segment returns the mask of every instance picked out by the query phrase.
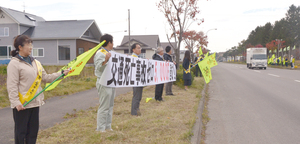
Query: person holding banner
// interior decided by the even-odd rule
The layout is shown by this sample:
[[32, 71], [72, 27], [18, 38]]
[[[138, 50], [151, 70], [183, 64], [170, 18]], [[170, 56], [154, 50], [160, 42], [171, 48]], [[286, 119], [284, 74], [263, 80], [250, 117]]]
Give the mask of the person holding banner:
[[[169, 46], [167, 46], [165, 50], [166, 52], [166, 54], [165, 52], [163, 56], [164, 60], [165, 60], [169, 62], [173, 62], [176, 66], [176, 62], [173, 61], [171, 56], [172, 52], [171, 47]], [[169, 82], [167, 83], [166, 84], [166, 95], [170, 95], [173, 96], [171, 95], [175, 96], [174, 95], [172, 91], [172, 88], [173, 82]]]
[[[142, 87], [133, 87], [133, 95], [131, 109], [131, 115], [137, 116], [141, 116], [141, 113], [139, 108], [140, 102], [142, 98], [143, 89], [143, 85]], [[133, 51], [132, 56], [135, 57], [139, 57], [139, 56], [141, 53], [141, 49], [142, 49], [138, 43], [136, 43], [131, 46], [131, 50]]]
[[15, 144], [36, 143], [37, 136], [39, 127], [39, 107], [44, 104], [44, 97], [43, 92], [27, 105], [24, 108], [23, 104], [29, 101], [38, 93], [42, 91], [41, 82], [51, 82], [57, 78], [63, 73], [66, 75], [69, 73], [69, 70], [62, 71], [58, 73], [48, 74], [46, 72], [42, 66], [39, 61], [30, 56], [33, 47], [31, 38], [25, 35], [17, 35], [14, 40], [14, 44], [15, 50], [11, 51], [12, 58], [10, 62], [7, 67], [7, 87], [9, 98], [13, 112], [13, 117], [15, 125], [14, 134]]
[[186, 51], [185, 52], [185, 53], [182, 66], [183, 66], [183, 78], [184, 82], [185, 90], [188, 90], [188, 85], [189, 87], [192, 83], [191, 80], [192, 78], [190, 70], [190, 51], [188, 50]]
[[[157, 84], [155, 88], [155, 100], [158, 101], [164, 101], [162, 97], [163, 90], [164, 86], [164, 83], [160, 84]], [[152, 57], [153, 60], [164, 61], [164, 60], [163, 56], [164, 52], [163, 48], [159, 47], [158, 47], [156, 51], [156, 52]]]
[[98, 91], [99, 99], [100, 106], [98, 107], [97, 116], [97, 126], [96, 131], [105, 132], [105, 130], [109, 130], [112, 131], [111, 126], [112, 121], [113, 109], [115, 94], [115, 88], [111, 87], [107, 87], [100, 84], [100, 80], [104, 70], [111, 56], [111, 54], [109, 51], [113, 49], [113, 38], [110, 34], [106, 34], [102, 36], [101, 35], [100, 41], [106, 41], [102, 46], [97, 52], [94, 57], [95, 73], [97, 77], [96, 87]]

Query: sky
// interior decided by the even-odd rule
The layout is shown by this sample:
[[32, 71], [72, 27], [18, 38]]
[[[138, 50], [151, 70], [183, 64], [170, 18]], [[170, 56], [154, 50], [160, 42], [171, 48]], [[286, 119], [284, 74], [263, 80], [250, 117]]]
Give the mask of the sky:
[[[166, 34], [170, 34], [170, 28], [162, 13], [158, 9], [157, 4], [160, 0], [97, 0], [83, 0], [79, 1], [73, 0], [52, 0], [48, 1], [36, 0], [0, 0], [0, 6], [20, 11], [24, 11], [24, 4], [26, 13], [33, 14], [42, 17], [47, 21], [58, 20], [79, 20], [94, 19], [102, 33], [107, 33], [113, 35], [114, 39], [114, 46], [120, 45], [124, 35], [128, 35], [128, 9], [130, 9], [130, 35], [159, 35], [160, 41], [163, 42], [168, 42]], [[300, 0], [198, 0], [198, 4], [200, 12], [197, 16], [198, 19], [204, 19], [204, 23], [200, 25], [193, 23], [189, 28], [189, 30], [203, 31], [208, 37], [208, 48], [213, 52], [223, 52], [232, 47], [238, 45], [238, 43], [247, 38], [250, 32], [258, 26], [262, 26], [269, 22], [273, 24], [277, 21], [285, 17], [287, 11], [291, 5], [300, 6]]]

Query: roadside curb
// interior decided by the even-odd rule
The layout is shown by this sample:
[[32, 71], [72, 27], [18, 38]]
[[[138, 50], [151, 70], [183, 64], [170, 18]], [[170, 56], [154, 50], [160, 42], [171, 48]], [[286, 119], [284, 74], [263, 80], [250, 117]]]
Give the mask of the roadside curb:
[[193, 127], [193, 136], [191, 138], [191, 143], [194, 144], [200, 144], [201, 140], [201, 136], [202, 122], [202, 115], [204, 107], [205, 96], [205, 92], [207, 84], [205, 84], [201, 93], [201, 99], [199, 103], [196, 116], [197, 116], [197, 118], [194, 126]]

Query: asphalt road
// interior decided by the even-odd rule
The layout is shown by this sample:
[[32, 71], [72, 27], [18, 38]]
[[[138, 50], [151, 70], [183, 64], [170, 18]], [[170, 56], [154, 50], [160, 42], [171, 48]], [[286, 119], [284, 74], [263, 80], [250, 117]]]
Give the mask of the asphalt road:
[[[68, 113], [70, 114], [74, 113], [74, 108], [77, 111], [81, 110], [85, 110], [91, 107], [95, 107], [95, 106], [99, 105], [99, 99], [96, 88], [93, 88], [93, 89], [77, 93], [72, 95], [56, 97], [50, 99], [46, 101], [46, 104], [40, 107], [40, 114], [39, 118], [40, 122], [40, 130], [48, 128], [53, 126], [58, 123], [60, 123], [66, 120], [66, 119], [62, 118]], [[3, 108], [5, 109], [0, 109], [0, 144], [10, 144], [14, 143], [14, 123], [12, 113], [12, 109], [10, 108]], [[133, 90], [130, 86], [130, 88], [124, 87], [126, 88], [117, 88], [116, 91], [116, 97], [117, 95], [126, 93]], [[96, 125], [95, 128], [96, 130]]]
[[210, 100], [209, 101], [208, 108], [210, 120], [207, 125], [206, 136], [206, 143], [209, 144], [295, 144], [300, 143], [300, 74], [300, 70], [290, 70], [267, 68], [267, 70], [251, 70], [246, 68], [246, 65], [222, 63], [219, 63], [219, 65], [212, 68], [212, 76], [213, 78], [209, 85]]

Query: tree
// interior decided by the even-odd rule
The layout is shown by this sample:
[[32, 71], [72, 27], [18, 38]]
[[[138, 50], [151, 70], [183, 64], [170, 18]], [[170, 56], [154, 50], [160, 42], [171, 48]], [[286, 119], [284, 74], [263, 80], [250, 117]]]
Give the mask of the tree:
[[[205, 48], [206, 47], [208, 42], [207, 41], [207, 36], [204, 35], [204, 32], [200, 31], [201, 32], [197, 32], [194, 30], [190, 30], [192, 31], [187, 31], [183, 33], [183, 37], [182, 35], [184, 41], [186, 45], [186, 47], [191, 53], [191, 55], [194, 51], [194, 48], [196, 48], [196, 52], [198, 51], [200, 46], [203, 48]], [[192, 61], [194, 61], [194, 55], [192, 55]]]
[[[273, 53], [274, 50], [278, 50], [276, 51], [279, 53], [278, 51], [286, 46], [284, 45], [285, 41], [280, 41], [272, 40], [272, 41], [266, 44], [266, 46], [269, 52], [270, 49]], [[277, 58], [278, 56], [276, 52]]]
[[[176, 61], [179, 65], [180, 51], [180, 46], [183, 39], [182, 38], [183, 34], [193, 22], [197, 22], [198, 26], [199, 25], [205, 21], [203, 19], [201, 20], [197, 18], [197, 14], [201, 13], [200, 12], [199, 8], [197, 5], [198, 0], [161, 0], [157, 5], [159, 10], [163, 13], [167, 20], [169, 25], [172, 32], [171, 36], [167, 35], [168, 40], [170, 43], [170, 39], [172, 35], [175, 40], [175, 44], [176, 42], [177, 44], [177, 49], [175, 49]], [[178, 38], [178, 42], [177, 43], [177, 38]], [[178, 30], [178, 34], [176, 33]]]

